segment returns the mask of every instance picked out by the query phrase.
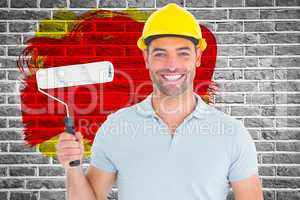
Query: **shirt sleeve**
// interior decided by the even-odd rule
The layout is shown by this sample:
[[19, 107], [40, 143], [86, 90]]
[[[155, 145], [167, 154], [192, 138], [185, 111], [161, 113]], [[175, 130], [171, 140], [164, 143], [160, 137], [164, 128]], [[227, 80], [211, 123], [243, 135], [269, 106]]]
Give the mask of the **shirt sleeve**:
[[99, 169], [110, 172], [116, 172], [117, 170], [116, 166], [108, 155], [107, 152], [108, 145], [105, 142], [105, 132], [107, 128], [107, 121], [105, 121], [98, 130], [94, 139], [91, 150], [91, 165]]
[[257, 156], [255, 144], [250, 134], [247, 130], [242, 123], [243, 122], [238, 121], [238, 123], [235, 135], [233, 138], [231, 157], [231, 162], [229, 168], [228, 178], [230, 182], [241, 180], [249, 177], [253, 175], [258, 175], [257, 158]]

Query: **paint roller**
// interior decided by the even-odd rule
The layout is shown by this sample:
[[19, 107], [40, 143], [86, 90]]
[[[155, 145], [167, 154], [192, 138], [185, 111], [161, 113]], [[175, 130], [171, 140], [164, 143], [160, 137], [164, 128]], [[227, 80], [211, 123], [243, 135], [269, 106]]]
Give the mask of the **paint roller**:
[[[72, 65], [42, 69], [37, 70], [36, 75], [37, 85], [40, 92], [57, 101], [61, 103], [65, 106], [66, 110], [65, 125], [66, 132], [75, 135], [73, 119], [70, 117], [68, 105], [63, 101], [51, 95], [43, 90], [41, 89], [49, 89], [60, 88], [93, 84], [103, 83], [112, 81], [114, 76], [114, 69], [112, 63], [107, 61], [103, 61], [101, 62], [97, 62], [82, 64]], [[80, 160], [75, 160], [70, 162], [70, 166], [76, 166], [80, 165]]]

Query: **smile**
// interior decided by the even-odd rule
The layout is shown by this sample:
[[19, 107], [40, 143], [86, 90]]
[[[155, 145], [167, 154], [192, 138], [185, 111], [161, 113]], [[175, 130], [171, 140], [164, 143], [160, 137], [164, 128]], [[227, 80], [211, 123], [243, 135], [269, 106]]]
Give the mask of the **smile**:
[[175, 74], [173, 75], [162, 75], [163, 78], [169, 81], [176, 81], [183, 77], [183, 74]]

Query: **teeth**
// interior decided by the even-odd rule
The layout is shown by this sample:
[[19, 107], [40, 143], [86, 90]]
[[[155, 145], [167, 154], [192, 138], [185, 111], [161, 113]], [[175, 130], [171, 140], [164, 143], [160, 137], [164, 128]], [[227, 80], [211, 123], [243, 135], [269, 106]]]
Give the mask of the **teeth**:
[[182, 75], [176, 74], [178, 75], [164, 75], [162, 76], [168, 80], [172, 81], [180, 79], [183, 75], [181, 74]]

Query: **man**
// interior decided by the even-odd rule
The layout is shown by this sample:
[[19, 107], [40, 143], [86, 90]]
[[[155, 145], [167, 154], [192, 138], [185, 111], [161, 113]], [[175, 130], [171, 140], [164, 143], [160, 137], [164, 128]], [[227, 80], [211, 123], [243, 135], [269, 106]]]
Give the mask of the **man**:
[[100, 128], [95, 138], [92, 149], [91, 163], [85, 175], [81, 167], [70, 167], [69, 163], [73, 160], [82, 160], [83, 154], [82, 136], [78, 131], [75, 137], [66, 133], [62, 133], [57, 147], [59, 160], [65, 167], [67, 175], [67, 194], [70, 200], [105, 200], [112, 187], [113, 183], [117, 180], [119, 200], [185, 200], [200, 199], [225, 200], [231, 186], [236, 200], [263, 200], [260, 181], [258, 175], [255, 144], [241, 122], [225, 114], [206, 104], [198, 95], [193, 92], [193, 80], [195, 76], [195, 67], [200, 66], [201, 54], [206, 49], [206, 43], [202, 37], [200, 27], [192, 14], [175, 4], [169, 4], [150, 15], [145, 25], [142, 35], [138, 41], [138, 47], [143, 51], [143, 55], [153, 83], [153, 93], [141, 102], [128, 108], [124, 108], [110, 115]]

